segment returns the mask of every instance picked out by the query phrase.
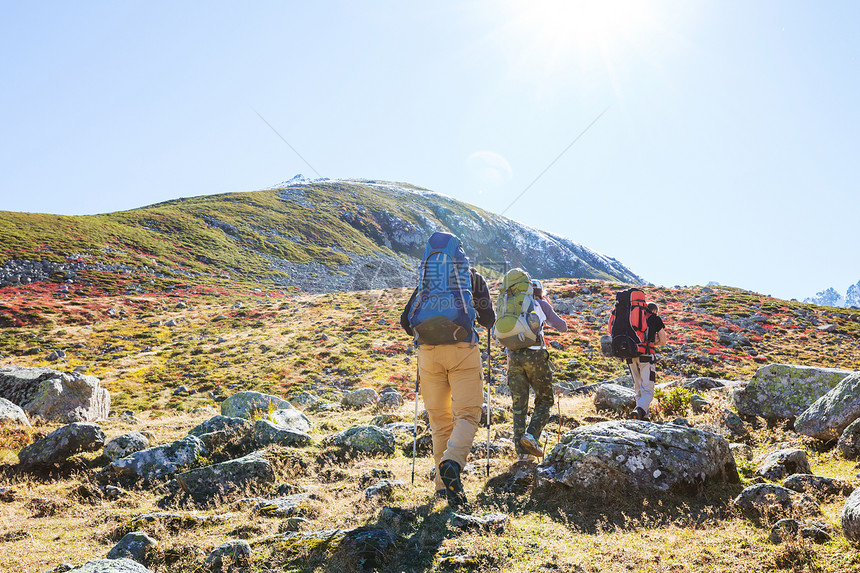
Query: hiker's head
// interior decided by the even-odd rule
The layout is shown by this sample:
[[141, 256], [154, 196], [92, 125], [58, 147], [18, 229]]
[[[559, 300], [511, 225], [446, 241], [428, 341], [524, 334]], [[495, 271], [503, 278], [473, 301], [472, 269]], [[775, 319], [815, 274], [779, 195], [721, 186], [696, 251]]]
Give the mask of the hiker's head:
[[531, 285], [533, 289], [533, 295], [537, 298], [541, 298], [543, 293], [543, 289], [541, 281], [537, 279], [531, 279]]
[[646, 309], [652, 314], [657, 315], [658, 313], [658, 306], [654, 303], [648, 303]]

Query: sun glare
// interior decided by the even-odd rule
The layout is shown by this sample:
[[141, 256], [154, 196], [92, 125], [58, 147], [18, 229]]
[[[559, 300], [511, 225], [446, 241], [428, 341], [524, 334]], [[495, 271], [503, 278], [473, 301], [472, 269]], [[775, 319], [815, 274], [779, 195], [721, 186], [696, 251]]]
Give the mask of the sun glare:
[[510, 16], [507, 30], [526, 42], [533, 58], [539, 57], [544, 59], [544, 64], [573, 58], [584, 60], [595, 58], [610, 60], [625, 50], [636, 46], [653, 27], [654, 16], [652, 12], [655, 5], [647, 0], [530, 0], [526, 2], [512, 2], [507, 5]]

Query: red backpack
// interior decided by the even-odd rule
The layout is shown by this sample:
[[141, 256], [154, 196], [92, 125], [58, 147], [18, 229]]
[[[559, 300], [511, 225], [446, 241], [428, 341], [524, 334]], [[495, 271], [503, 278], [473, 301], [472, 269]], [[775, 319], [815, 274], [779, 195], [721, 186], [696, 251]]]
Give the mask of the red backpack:
[[644, 292], [636, 287], [616, 293], [616, 304], [610, 316], [609, 327], [611, 338], [612, 355], [619, 358], [635, 358], [644, 354], [652, 354], [654, 350], [653, 345], [648, 343], [647, 334], [647, 310]]

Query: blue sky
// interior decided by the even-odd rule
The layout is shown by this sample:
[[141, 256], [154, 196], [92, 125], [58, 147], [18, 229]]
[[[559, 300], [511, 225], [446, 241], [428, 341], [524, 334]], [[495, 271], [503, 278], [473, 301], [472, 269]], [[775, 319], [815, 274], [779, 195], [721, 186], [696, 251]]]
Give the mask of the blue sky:
[[[0, 21], [2, 138], [0, 142], [0, 210], [76, 214], [113, 212], [180, 197], [266, 188], [298, 173], [336, 178], [364, 178], [410, 182], [500, 213], [527, 187], [528, 191], [505, 214], [533, 226], [565, 236], [617, 259], [651, 282], [671, 286], [718, 282], [784, 298], [803, 298], [832, 285], [842, 292], [860, 279], [857, 232], [860, 144], [859, 3], [853, 2], [663, 0], [369, 2], [4, 2]], [[553, 160], [599, 115], [600, 119], [548, 169]], [[304, 162], [260, 119], [261, 115], [303, 156]]]

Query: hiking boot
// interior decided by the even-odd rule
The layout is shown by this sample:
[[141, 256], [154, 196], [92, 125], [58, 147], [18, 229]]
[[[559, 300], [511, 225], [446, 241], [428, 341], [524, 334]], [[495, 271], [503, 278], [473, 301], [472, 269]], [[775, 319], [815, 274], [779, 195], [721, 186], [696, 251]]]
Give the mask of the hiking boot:
[[642, 408], [637, 406], [630, 414], [630, 418], [635, 419], [642, 421], [650, 422], [650, 418], [648, 413]]
[[541, 458], [545, 455], [538, 442], [531, 434], [525, 433], [520, 440], [520, 444], [526, 451], [528, 453]]
[[537, 457], [531, 454], [520, 454], [518, 458], [518, 462], [535, 463]]
[[460, 478], [460, 466], [454, 460], [445, 460], [439, 464], [440, 477], [447, 490], [445, 490], [449, 505], [454, 509], [467, 506], [467, 501]]

